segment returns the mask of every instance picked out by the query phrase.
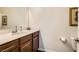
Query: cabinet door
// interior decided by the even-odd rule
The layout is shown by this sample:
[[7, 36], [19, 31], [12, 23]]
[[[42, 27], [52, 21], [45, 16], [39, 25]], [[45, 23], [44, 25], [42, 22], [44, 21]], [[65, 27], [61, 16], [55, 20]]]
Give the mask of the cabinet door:
[[38, 50], [39, 46], [39, 31], [38, 31], [34, 33], [33, 34], [33, 51], [36, 52]]
[[20, 40], [20, 45], [25, 44], [27, 41], [32, 40], [32, 34], [29, 34], [29, 35], [21, 37]]
[[27, 41], [26, 43], [21, 45], [20, 47], [20, 51], [23, 52], [32, 52], [32, 40]]
[[40, 38], [37, 37], [33, 38], [33, 51], [36, 52], [38, 50], [39, 46], [39, 39]]
[[2, 52], [18, 52], [18, 48], [17, 50], [16, 46], [11, 46], [1, 51]]
[[11, 51], [14, 52], [19, 52], [19, 48], [20, 47], [16, 48], [13, 50]]
[[[18, 52], [19, 50], [18, 46], [19, 48], [19, 40], [17, 39], [12, 41], [11, 41], [2, 45], [0, 45], [0, 51], [2, 52]], [[16, 48], [16, 51], [15, 50]]]

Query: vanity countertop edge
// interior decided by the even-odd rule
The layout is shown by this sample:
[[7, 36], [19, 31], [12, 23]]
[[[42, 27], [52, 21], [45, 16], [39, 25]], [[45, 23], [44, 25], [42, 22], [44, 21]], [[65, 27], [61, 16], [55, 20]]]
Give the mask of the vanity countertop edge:
[[0, 45], [4, 44], [11, 41], [18, 39], [24, 36], [28, 35], [37, 31], [39, 31], [39, 29], [33, 29], [29, 30], [25, 31], [27, 32], [21, 33], [14, 33], [16, 34], [9, 33], [11, 34], [7, 33], [7, 35], [0, 36]]

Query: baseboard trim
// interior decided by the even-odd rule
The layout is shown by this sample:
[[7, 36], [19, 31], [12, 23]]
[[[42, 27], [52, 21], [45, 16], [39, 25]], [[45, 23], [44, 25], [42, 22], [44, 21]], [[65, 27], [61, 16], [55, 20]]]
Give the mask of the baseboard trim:
[[47, 52], [56, 52], [54, 51], [53, 51], [46, 49], [39, 48], [38, 50], [40, 51]]

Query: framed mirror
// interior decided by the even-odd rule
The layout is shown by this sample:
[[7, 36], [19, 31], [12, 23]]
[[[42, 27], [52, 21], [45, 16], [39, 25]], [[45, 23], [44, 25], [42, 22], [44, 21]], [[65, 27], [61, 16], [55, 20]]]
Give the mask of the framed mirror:
[[72, 7], [74, 8], [70, 8], [69, 11], [69, 25], [72, 26], [78, 26], [78, 8], [76, 7]]

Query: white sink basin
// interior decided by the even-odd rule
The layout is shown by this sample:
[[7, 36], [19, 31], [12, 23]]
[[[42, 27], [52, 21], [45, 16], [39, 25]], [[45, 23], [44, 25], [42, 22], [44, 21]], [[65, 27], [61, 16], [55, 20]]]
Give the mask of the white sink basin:
[[0, 38], [2, 37], [5, 38], [3, 37], [8, 37], [12, 35], [12, 33], [2, 33], [4, 34], [0, 34]]
[[1, 30], [0, 31], [0, 35], [4, 35], [10, 33], [11, 32], [10, 29], [3, 29]]

